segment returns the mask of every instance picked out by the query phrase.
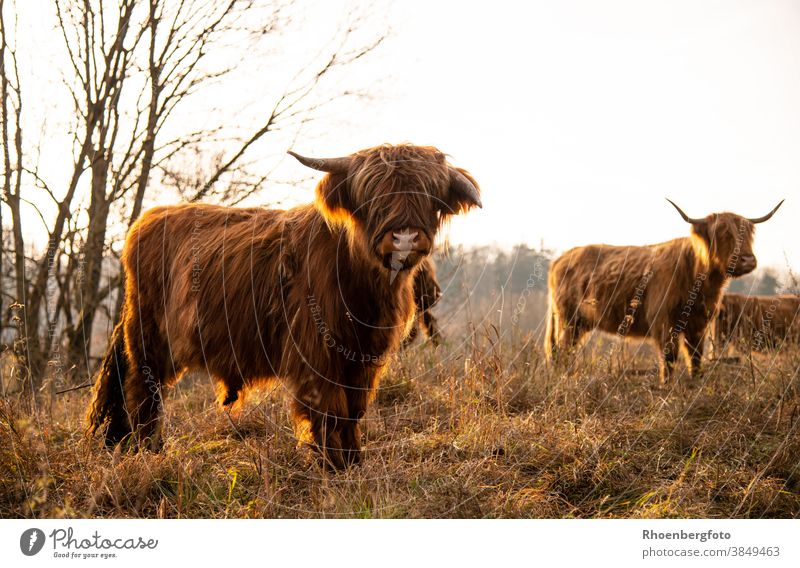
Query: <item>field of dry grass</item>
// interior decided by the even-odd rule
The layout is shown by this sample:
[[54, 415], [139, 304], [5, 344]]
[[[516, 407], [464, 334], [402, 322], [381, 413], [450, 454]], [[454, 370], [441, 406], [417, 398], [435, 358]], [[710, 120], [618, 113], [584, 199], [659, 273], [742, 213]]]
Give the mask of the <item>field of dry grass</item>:
[[325, 473], [306, 451], [297, 451], [280, 390], [254, 392], [236, 415], [217, 410], [207, 377], [185, 379], [167, 398], [166, 446], [161, 454], [112, 454], [84, 436], [82, 418], [89, 394], [87, 389], [36, 400], [36, 409], [27, 410], [32, 401], [9, 395], [0, 401], [0, 517], [573, 517], [799, 517], [800, 513], [800, 353], [789, 352], [710, 367], [702, 381], [659, 386], [652, 369], [655, 360], [649, 351], [610, 349], [609, 340], [600, 340], [560, 368], [546, 368], [538, 340], [522, 335], [495, 340], [491, 326], [458, 344], [452, 341], [438, 349], [419, 343], [395, 358], [366, 420], [366, 452], [364, 464], [338, 474]]

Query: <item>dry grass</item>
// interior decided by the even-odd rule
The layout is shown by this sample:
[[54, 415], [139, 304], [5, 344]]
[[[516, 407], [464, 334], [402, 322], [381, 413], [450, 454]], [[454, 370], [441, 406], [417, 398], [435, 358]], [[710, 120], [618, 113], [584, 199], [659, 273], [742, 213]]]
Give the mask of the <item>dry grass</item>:
[[0, 401], [0, 517], [13, 517], [738, 517], [800, 517], [800, 353], [794, 351], [710, 369], [702, 382], [661, 387], [649, 369], [653, 355], [609, 354], [607, 340], [575, 356], [570, 367], [546, 369], [538, 342], [529, 336], [491, 340], [491, 332], [436, 349], [418, 344], [395, 360], [367, 417], [365, 463], [339, 475], [324, 472], [306, 451], [297, 451], [280, 393], [254, 392], [236, 417], [216, 409], [208, 378], [198, 377], [181, 382], [167, 400], [166, 446], [161, 454], [122, 455], [105, 451], [98, 440], [84, 439], [82, 419], [88, 391], [59, 395], [51, 406], [40, 399], [36, 411], [24, 412], [30, 402], [8, 397]]

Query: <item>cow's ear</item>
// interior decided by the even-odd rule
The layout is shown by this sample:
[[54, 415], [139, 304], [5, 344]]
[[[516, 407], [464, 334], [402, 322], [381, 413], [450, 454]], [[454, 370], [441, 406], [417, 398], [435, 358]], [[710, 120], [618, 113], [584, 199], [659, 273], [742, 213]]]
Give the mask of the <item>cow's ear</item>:
[[450, 184], [448, 194], [445, 203], [445, 213], [454, 214], [465, 212], [474, 207], [482, 208], [479, 186], [473, 177], [465, 170], [458, 168], [450, 167]]
[[318, 208], [321, 210], [326, 219], [333, 221], [342, 221], [350, 218], [353, 212], [349, 191], [346, 174], [338, 173], [329, 173], [324, 176], [317, 186], [316, 191], [316, 200]]

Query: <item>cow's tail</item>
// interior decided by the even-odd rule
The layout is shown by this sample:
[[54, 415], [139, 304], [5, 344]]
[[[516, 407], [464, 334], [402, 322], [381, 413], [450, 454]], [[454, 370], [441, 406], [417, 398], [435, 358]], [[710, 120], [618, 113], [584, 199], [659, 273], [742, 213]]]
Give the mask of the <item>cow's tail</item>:
[[125, 406], [124, 391], [124, 385], [129, 367], [128, 357], [125, 351], [124, 332], [125, 315], [124, 310], [121, 320], [114, 329], [107, 352], [97, 373], [93, 390], [93, 399], [90, 405], [87, 417], [88, 423], [87, 431], [91, 436], [107, 424], [104, 435], [106, 446], [112, 447], [120, 443], [131, 431], [130, 420]]
[[555, 301], [552, 290], [549, 290], [548, 297], [547, 318], [544, 345], [545, 358], [548, 363], [552, 362], [556, 352], [556, 344], [558, 332], [556, 319], [557, 317], [555, 309]]

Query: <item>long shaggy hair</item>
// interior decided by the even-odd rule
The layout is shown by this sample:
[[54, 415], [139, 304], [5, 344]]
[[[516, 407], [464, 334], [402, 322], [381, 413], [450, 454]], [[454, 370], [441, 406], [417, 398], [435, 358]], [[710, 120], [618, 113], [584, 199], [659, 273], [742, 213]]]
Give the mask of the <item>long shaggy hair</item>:
[[422, 261], [415, 277], [413, 289], [416, 312], [413, 323], [408, 335], [403, 342], [404, 347], [410, 345], [421, 332], [428, 338], [433, 345], [438, 346], [442, 340], [442, 335], [436, 318], [432, 311], [441, 296], [441, 289], [436, 274], [436, 266], [430, 257]]
[[448, 165], [443, 154], [433, 147], [383, 145], [330, 161], [296, 156], [302, 163], [327, 172], [316, 187], [316, 203], [285, 210], [234, 208], [201, 204], [158, 207], [145, 212], [128, 233], [121, 261], [126, 275], [125, 308], [98, 376], [88, 416], [90, 432], [103, 429], [109, 447], [129, 438], [136, 447], [160, 449], [163, 390], [188, 370], [203, 369], [214, 378], [221, 405], [234, 404], [251, 384], [280, 379], [291, 395], [291, 410], [298, 437], [318, 448], [327, 464], [337, 469], [360, 460], [360, 424], [389, 356], [397, 349], [414, 313], [413, 282], [420, 263], [429, 254], [438, 230], [451, 215], [481, 205], [476, 182], [465, 172]]
[[797, 344], [800, 340], [800, 297], [794, 295], [750, 296], [739, 294], [725, 293], [719, 307], [719, 311], [714, 323], [713, 343], [716, 351], [723, 353], [728, 345], [745, 347], [749, 351], [765, 351], [779, 348], [787, 342]]
[[677, 355], [684, 345], [689, 356], [692, 377], [699, 372], [706, 328], [715, 313], [728, 279], [748, 273], [757, 265], [752, 250], [755, 222], [766, 221], [778, 207], [767, 216], [753, 221], [732, 213], [713, 214], [701, 219], [690, 219], [678, 208], [684, 219], [692, 225], [691, 235], [658, 244], [643, 246], [590, 245], [569, 250], [551, 264], [548, 280], [549, 300], [545, 349], [548, 358], [577, 345], [585, 334], [595, 329], [625, 337], [648, 338], [662, 350], [660, 369], [662, 381], [670, 377]]

